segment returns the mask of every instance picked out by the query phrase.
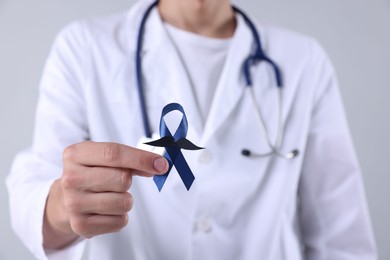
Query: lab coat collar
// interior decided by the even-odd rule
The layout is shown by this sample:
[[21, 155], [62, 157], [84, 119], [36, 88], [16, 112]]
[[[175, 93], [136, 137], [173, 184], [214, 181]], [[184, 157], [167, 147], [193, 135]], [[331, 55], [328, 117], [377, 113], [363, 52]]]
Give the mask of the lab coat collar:
[[[164, 105], [174, 102], [181, 104], [185, 110], [189, 124], [189, 131], [194, 131], [199, 140], [204, 126], [199, 108], [196, 101], [195, 94], [182, 61], [176, 49], [168, 35], [157, 9], [151, 10], [151, 12], [146, 24], [144, 38], [144, 44], [142, 53], [143, 57], [143, 71], [145, 87], [158, 92], [159, 93], [151, 93], [162, 98]], [[157, 102], [161, 104], [161, 100], [154, 100]]]
[[228, 120], [233, 110], [237, 108], [238, 103], [244, 93], [245, 85], [242, 68], [243, 62], [249, 55], [252, 48], [252, 44], [253, 42], [251, 32], [243, 19], [238, 13], [236, 16], [237, 21], [237, 25], [225, 63], [214, 96], [212, 105], [206, 123], [204, 132], [201, 141], [201, 145], [205, 145], [223, 124]]

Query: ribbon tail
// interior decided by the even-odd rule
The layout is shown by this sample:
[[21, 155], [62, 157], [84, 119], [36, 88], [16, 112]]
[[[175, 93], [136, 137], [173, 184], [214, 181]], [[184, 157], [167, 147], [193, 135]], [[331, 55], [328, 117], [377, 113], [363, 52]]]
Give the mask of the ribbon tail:
[[195, 179], [195, 177], [185, 159], [181, 151], [180, 150], [174, 162], [174, 165], [185, 186], [187, 189], [188, 190], [190, 189]]
[[161, 175], [156, 175], [153, 177], [153, 181], [154, 181], [160, 193], [164, 185], [169, 174], [169, 172], [165, 173], [167, 174]]

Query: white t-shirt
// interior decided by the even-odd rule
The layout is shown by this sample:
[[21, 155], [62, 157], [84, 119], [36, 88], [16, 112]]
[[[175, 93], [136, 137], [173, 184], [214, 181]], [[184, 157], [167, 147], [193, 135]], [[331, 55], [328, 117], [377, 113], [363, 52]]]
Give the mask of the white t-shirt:
[[187, 72], [197, 103], [204, 124], [207, 118], [213, 99], [225, 62], [226, 57], [231, 43], [231, 38], [225, 39], [220, 39], [203, 36], [177, 28], [168, 23], [164, 23], [166, 30], [180, 57]]

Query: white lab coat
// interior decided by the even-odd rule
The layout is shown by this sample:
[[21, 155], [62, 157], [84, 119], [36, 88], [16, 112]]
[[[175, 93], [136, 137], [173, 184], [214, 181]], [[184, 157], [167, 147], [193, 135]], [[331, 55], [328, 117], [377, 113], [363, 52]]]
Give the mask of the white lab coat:
[[[250, 97], [246, 91], [242, 73], [242, 63], [252, 47], [252, 35], [239, 15], [238, 24], [207, 120], [203, 123], [188, 79], [175, 50], [165, 33], [158, 13], [155, 9], [147, 22], [143, 52], [143, 72], [148, 113], [153, 130], [157, 131], [162, 107], [171, 102], [183, 104], [189, 123], [188, 139], [200, 146], [206, 147], [205, 151], [183, 152], [196, 178], [191, 190], [187, 191], [174, 169], [160, 193], [151, 179], [135, 177], [131, 191], [135, 199], [128, 226], [119, 233], [98, 236], [90, 240], [90, 259], [180, 260], [251, 259], [274, 260], [320, 259], [325, 260], [376, 260], [376, 250], [365, 199], [361, 176], [348, 129], [333, 68], [324, 52], [313, 39], [289, 31], [262, 25], [258, 25], [265, 51], [282, 69], [285, 84], [283, 115], [286, 131], [282, 150], [286, 152], [296, 148], [301, 152], [297, 158], [290, 160], [272, 156], [264, 158], [248, 158], [241, 155], [241, 149], [248, 148], [257, 152], [267, 152], [269, 149], [258, 125]], [[82, 238], [62, 251], [45, 253], [42, 247], [42, 225], [45, 202], [50, 186], [62, 173], [62, 151], [68, 145], [86, 140], [117, 142], [134, 146], [143, 134], [134, 67], [136, 37], [141, 17], [147, 4], [141, 0], [127, 13], [107, 18], [74, 23], [59, 33], [47, 62], [42, 79], [32, 148], [21, 153], [17, 156], [7, 183], [9, 191], [13, 229], [38, 259], [79, 259], [86, 242]], [[273, 71], [267, 64], [261, 63], [253, 68], [254, 92], [272, 138], [276, 136], [278, 103]]]

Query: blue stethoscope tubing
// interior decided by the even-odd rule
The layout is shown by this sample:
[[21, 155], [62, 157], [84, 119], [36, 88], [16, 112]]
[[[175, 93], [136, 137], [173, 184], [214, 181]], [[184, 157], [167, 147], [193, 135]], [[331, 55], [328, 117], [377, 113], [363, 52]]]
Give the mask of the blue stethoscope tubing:
[[[297, 149], [295, 149], [288, 153], [282, 153], [280, 150], [283, 142], [284, 128], [281, 116], [282, 106], [282, 93], [283, 85], [282, 74], [278, 65], [265, 54], [262, 47], [259, 34], [254, 24], [244, 12], [233, 5], [233, 10], [241, 15], [249, 28], [252, 34], [255, 45], [255, 47], [251, 54], [247, 57], [243, 63], [243, 73], [247, 88], [249, 91], [253, 101], [260, 128], [261, 128], [271, 150], [270, 152], [261, 154], [254, 153], [248, 149], [244, 149], [241, 151], [242, 155], [250, 157], [264, 157], [272, 155], [275, 155], [289, 159], [296, 157], [299, 153]], [[250, 67], [262, 61], [267, 62], [273, 69], [275, 75], [276, 85], [279, 90], [279, 122], [277, 138], [275, 144], [272, 143], [264, 122], [263, 118], [257, 105], [253, 89], [253, 83], [251, 75]], [[145, 136], [148, 138], [152, 138], [152, 133], [146, 108], [146, 104], [143, 85], [142, 72], [141, 54], [146, 21], [154, 7], [158, 5], [159, 1], [157, 0], [150, 5], [146, 10], [141, 20], [138, 33], [135, 60], [136, 79], [138, 91], [142, 118]]]

